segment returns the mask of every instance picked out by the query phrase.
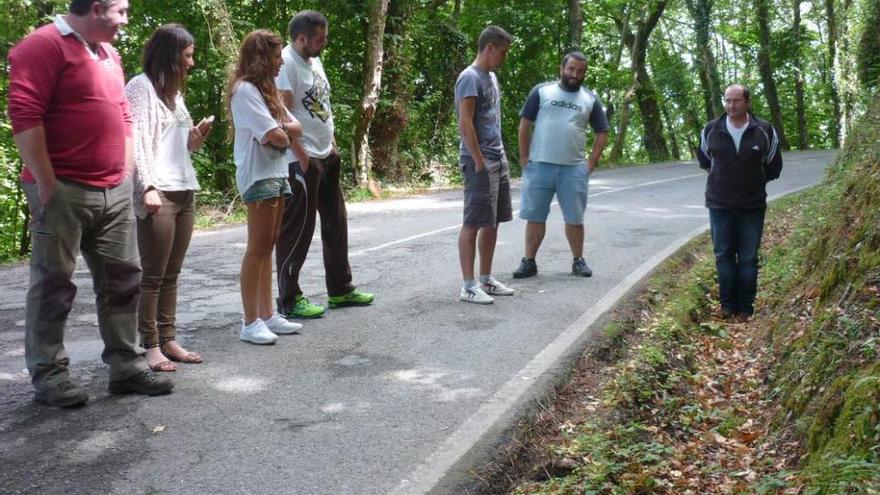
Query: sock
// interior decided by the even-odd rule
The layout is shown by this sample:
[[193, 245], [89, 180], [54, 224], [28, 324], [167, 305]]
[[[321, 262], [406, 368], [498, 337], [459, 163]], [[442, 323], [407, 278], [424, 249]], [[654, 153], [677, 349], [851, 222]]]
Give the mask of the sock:
[[464, 289], [468, 289], [476, 287], [477, 285], [476, 281], [472, 279], [473, 280], [465, 280], [463, 284]]
[[483, 284], [488, 283], [491, 277], [491, 274], [488, 274], [484, 275], [480, 275], [479, 278], [480, 283]]

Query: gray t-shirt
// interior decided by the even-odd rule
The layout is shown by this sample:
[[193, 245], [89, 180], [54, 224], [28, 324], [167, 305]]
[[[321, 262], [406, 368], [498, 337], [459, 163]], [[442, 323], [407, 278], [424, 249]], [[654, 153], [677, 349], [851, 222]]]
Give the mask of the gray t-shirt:
[[588, 123], [595, 133], [608, 132], [609, 125], [600, 100], [593, 92], [582, 87], [572, 91], [565, 89], [557, 81], [537, 85], [532, 89], [520, 113], [521, 117], [534, 122], [534, 131], [531, 142], [529, 156], [530, 161], [551, 163], [559, 165], [581, 165], [585, 163], [586, 128]]
[[[474, 126], [481, 152], [486, 160], [500, 160], [504, 154], [501, 130], [500, 90], [494, 73], [483, 71], [472, 65], [465, 69], [459, 74], [455, 87], [455, 107], [457, 117], [460, 121], [460, 103], [465, 98], [472, 97], [476, 98], [474, 118]], [[464, 140], [460, 131], [460, 155], [468, 157], [472, 156], [464, 144]]]

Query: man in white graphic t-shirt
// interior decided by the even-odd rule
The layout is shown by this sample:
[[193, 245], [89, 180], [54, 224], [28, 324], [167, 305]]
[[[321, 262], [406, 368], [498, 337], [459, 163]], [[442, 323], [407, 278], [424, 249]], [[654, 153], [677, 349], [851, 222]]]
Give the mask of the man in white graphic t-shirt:
[[374, 295], [354, 288], [348, 256], [347, 213], [340, 181], [340, 156], [335, 146], [333, 117], [330, 102], [330, 86], [319, 57], [328, 40], [328, 21], [321, 13], [305, 9], [294, 16], [289, 25], [291, 43], [282, 50], [283, 64], [276, 83], [284, 104], [303, 126], [302, 144], [309, 157], [308, 163], [300, 163], [290, 154], [289, 179], [294, 198], [286, 202], [279, 240], [276, 244], [277, 275], [279, 290], [278, 311], [289, 318], [316, 318], [324, 315], [324, 306], [312, 303], [305, 297], [299, 283], [299, 273], [304, 263], [314, 233], [316, 213], [320, 214], [328, 304], [331, 308], [372, 304]]
[[[555, 194], [563, 215], [565, 234], [573, 257], [571, 272], [574, 276], [589, 277], [593, 275], [583, 256], [585, 232], [583, 224], [588, 195], [589, 176], [596, 167], [607, 142], [609, 125], [600, 100], [594, 93], [582, 86], [586, 73], [587, 59], [581, 52], [573, 51], [562, 58], [558, 80], [537, 85], [530, 92], [520, 114], [519, 137], [520, 161], [523, 167], [520, 217], [527, 221], [525, 236], [525, 252], [519, 267], [513, 274], [514, 278], [525, 278], [537, 275], [536, 255], [544, 237], [551, 203]], [[591, 151], [586, 153], [587, 129], [589, 125], [595, 134]]]

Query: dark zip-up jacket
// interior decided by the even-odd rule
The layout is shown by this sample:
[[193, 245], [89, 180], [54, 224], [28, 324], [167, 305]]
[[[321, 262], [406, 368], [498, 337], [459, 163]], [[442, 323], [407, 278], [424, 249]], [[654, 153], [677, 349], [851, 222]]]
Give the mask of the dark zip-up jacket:
[[771, 124], [750, 114], [750, 119], [744, 132], [737, 152], [733, 138], [726, 129], [726, 114], [707, 124], [701, 134], [701, 141], [697, 156], [700, 167], [709, 170], [705, 193], [706, 207], [726, 209], [745, 208], [766, 208], [766, 183], [779, 177], [782, 167], [782, 160], [777, 133]]

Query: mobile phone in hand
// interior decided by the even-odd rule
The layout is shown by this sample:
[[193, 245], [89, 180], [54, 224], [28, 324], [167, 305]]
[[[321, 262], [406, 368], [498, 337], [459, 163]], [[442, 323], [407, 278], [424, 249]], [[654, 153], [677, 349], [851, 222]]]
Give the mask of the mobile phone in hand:
[[197, 127], [202, 134], [204, 134], [209, 131], [215, 119], [214, 115], [210, 115], [204, 118], [198, 123]]

